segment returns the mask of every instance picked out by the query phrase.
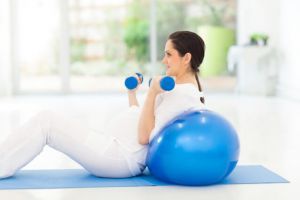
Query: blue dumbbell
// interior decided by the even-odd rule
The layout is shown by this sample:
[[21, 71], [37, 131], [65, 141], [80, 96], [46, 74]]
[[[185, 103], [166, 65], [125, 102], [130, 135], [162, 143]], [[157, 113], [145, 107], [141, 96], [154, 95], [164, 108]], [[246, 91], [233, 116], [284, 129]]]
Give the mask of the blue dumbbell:
[[138, 85], [139, 83], [139, 79], [142, 84], [143, 80], [143, 75], [139, 73], [134, 73], [138, 76], [138, 80], [136, 76], [131, 76], [125, 79], [125, 83], [124, 83], [126, 88], [130, 90], [131, 90], [135, 89]]
[[[175, 82], [173, 78], [169, 76], [167, 76], [163, 77], [160, 81], [160, 86], [163, 90], [167, 91], [171, 91], [175, 86]], [[149, 86], [150, 86], [152, 79], [150, 79], [149, 82]]]

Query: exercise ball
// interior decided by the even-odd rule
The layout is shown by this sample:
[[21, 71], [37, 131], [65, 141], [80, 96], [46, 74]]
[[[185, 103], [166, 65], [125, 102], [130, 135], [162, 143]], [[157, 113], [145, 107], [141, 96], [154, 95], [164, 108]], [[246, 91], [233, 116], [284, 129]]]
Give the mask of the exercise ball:
[[146, 162], [150, 173], [155, 177], [164, 181], [182, 185], [208, 185], [217, 183], [221, 181], [230, 174], [237, 164], [239, 155], [239, 141], [237, 133], [231, 124], [223, 117], [215, 112], [207, 110], [196, 110], [198, 111], [186, 112], [176, 117], [166, 125], [161, 130], [150, 142]]

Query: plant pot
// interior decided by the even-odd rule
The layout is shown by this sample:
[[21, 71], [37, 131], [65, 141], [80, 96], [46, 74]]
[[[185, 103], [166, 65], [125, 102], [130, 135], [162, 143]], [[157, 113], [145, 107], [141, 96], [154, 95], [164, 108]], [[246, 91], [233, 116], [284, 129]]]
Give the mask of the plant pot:
[[227, 54], [230, 46], [235, 45], [235, 31], [231, 29], [217, 26], [200, 26], [198, 29], [198, 34], [204, 39], [206, 46], [206, 50], [204, 60], [200, 68], [201, 76], [206, 77], [212, 76], [216, 76], [226, 74], [227, 70]]

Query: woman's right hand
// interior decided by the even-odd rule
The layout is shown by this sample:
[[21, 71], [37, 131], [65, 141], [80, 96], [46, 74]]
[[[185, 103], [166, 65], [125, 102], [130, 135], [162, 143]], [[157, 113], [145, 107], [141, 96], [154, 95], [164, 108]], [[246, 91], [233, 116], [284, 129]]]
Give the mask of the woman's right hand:
[[165, 91], [162, 88], [161, 90], [160, 81], [163, 77], [164, 76], [156, 76], [152, 78], [150, 85], [149, 92], [154, 93], [156, 95]]

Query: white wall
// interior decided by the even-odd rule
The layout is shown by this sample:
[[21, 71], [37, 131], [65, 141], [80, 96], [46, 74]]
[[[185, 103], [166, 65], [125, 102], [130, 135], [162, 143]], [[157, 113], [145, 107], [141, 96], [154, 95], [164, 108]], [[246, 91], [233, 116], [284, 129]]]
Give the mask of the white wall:
[[238, 44], [244, 44], [249, 43], [249, 36], [253, 33], [259, 32], [260, 33], [264, 33], [270, 36], [270, 40], [269, 41], [271, 46], [274, 46], [278, 44], [278, 40], [279, 34], [278, 36], [279, 20], [280, 16], [279, 12], [280, 12], [279, 4], [280, 0], [238, 0], [237, 7], [237, 17], [238, 15], [237, 24], [237, 34], [238, 32], [237, 38]]
[[262, 32], [268, 34], [270, 37], [270, 46], [274, 47], [278, 58], [273, 58], [278, 61], [279, 75], [277, 86], [277, 95], [284, 96], [291, 98], [300, 99], [300, 55], [298, 55], [300, 51], [300, 14], [299, 9], [300, 5], [300, 1], [296, 0], [238, 0], [238, 23], [237, 27], [238, 39], [238, 44], [244, 44], [248, 42], [249, 35], [254, 32]]
[[279, 47], [281, 59], [280, 66], [280, 77], [279, 81], [278, 90], [279, 94], [283, 96], [300, 99], [300, 20], [300, 13], [299, 9], [300, 5], [300, 1], [294, 0], [281, 0], [280, 5], [281, 10], [280, 25], [280, 30], [279, 32], [280, 36]]
[[0, 3], [0, 56], [0, 96], [5, 95], [10, 95], [12, 92], [12, 85], [11, 64], [11, 51], [10, 44], [11, 40], [10, 29], [10, 22], [9, 24], [10, 18], [10, 1], [8, 0], [1, 0]]

